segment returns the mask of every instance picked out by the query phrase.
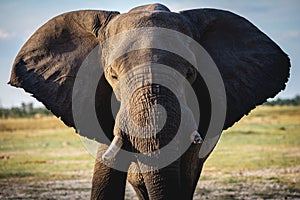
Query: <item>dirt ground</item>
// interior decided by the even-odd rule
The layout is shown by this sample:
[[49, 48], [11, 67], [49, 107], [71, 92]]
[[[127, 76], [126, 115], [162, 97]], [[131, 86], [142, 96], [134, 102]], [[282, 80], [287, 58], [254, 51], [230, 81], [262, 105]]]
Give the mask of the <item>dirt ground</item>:
[[[205, 174], [206, 177], [210, 177], [209, 180], [203, 180], [199, 181], [194, 195], [194, 200], [203, 199], [283, 199], [300, 199], [299, 179], [293, 177], [300, 177], [294, 175], [300, 173], [300, 167], [290, 167], [292, 168], [278, 169], [270, 169], [242, 172], [235, 174], [230, 174], [226, 175], [227, 181], [220, 180], [220, 174], [215, 173], [211, 174]], [[90, 195], [91, 181], [91, 177], [83, 179], [57, 181], [37, 181], [25, 179], [1, 179], [0, 188], [1, 186], [0, 199], [89, 199]], [[135, 200], [137, 199], [133, 190], [129, 184], [127, 184], [126, 191], [126, 195], [125, 199], [130, 200]], [[230, 176], [237, 176], [240, 178], [244, 178], [244, 181], [236, 181], [235, 179], [231, 183], [228, 179], [230, 180]], [[289, 185], [273, 177], [280, 177], [284, 175], [284, 179], [289, 179]], [[292, 179], [292, 184], [290, 184]]]

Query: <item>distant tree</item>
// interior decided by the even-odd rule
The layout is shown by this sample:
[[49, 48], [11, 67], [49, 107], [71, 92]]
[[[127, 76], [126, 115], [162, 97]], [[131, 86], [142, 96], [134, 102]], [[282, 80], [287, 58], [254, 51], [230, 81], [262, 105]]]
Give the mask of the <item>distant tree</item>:
[[29, 117], [33, 117], [37, 115], [44, 116], [48, 116], [52, 115], [51, 111], [50, 111], [44, 107], [39, 108], [35, 108], [33, 107], [33, 103], [26, 103], [22, 102], [20, 107], [5, 108], [1, 108], [0, 106], [0, 116], [2, 119], [9, 118], [18, 118]]
[[278, 105], [281, 106], [285, 105], [292, 106], [296, 106], [300, 105], [300, 97], [298, 94], [297, 96], [291, 99], [281, 99], [279, 98], [275, 100], [265, 102], [263, 105], [272, 106]]
[[13, 107], [10, 109], [10, 117], [18, 118], [19, 117], [25, 117], [26, 116], [26, 112], [25, 114], [23, 108]]
[[2, 108], [0, 108], [0, 117], [3, 119], [5, 119], [9, 117], [10, 113], [10, 109]]

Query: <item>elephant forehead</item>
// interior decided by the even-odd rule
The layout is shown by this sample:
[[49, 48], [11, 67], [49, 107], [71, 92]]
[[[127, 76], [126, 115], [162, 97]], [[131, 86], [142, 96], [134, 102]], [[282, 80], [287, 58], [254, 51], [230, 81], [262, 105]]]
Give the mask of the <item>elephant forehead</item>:
[[[171, 52], [166, 51], [157, 49], [139, 49], [141, 50], [137, 50], [129, 52], [114, 60], [108, 67], [112, 67], [117, 74], [121, 75], [129, 70], [134, 67], [137, 66], [141, 65], [145, 63], [158, 63], [170, 66], [182, 74], [185, 75], [187, 72], [188, 67], [192, 67], [191, 63], [188, 62], [188, 61], [181, 57]], [[137, 56], [140, 59], [136, 59]]]
[[157, 3], [154, 4], [144, 5], [136, 7], [130, 10], [129, 13], [134, 12], [149, 11], [158, 10], [170, 12], [170, 10], [165, 6], [161, 4]]
[[189, 20], [177, 13], [158, 10], [153, 10], [151, 11], [145, 11], [125, 13], [117, 16], [110, 21], [106, 28], [105, 33], [105, 37], [110, 37], [122, 32], [132, 29], [147, 27], [158, 27], [170, 29], [178, 31], [189, 36], [192, 36], [191, 25]]

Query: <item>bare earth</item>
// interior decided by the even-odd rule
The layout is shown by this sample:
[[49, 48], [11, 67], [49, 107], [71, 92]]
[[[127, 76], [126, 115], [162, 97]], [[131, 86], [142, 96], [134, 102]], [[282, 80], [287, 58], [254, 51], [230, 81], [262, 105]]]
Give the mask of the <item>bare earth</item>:
[[[300, 145], [299, 141], [300, 123], [300, 107], [263, 107], [257, 109], [251, 114], [223, 134], [214, 152], [206, 163], [194, 195], [194, 199], [246, 199], [300, 199]], [[82, 141], [69, 129], [64, 128], [62, 122], [55, 118], [42, 118], [38, 119], [16, 119], [0, 120], [0, 200], [5, 199], [89, 199], [93, 169], [94, 158], [90, 156], [82, 145]], [[126, 189], [126, 200], [137, 199], [129, 183]], [[61, 129], [52, 129], [51, 127], [61, 127]]]
[[[206, 176], [210, 177], [210, 180], [203, 180], [199, 181], [195, 192], [194, 199], [274, 199], [300, 199], [299, 179], [293, 177], [299, 177], [300, 170], [300, 166], [281, 169], [270, 169], [242, 172], [240, 173], [224, 175], [228, 177], [232, 176], [244, 178], [247, 181], [235, 182], [224, 182], [220, 181], [220, 174], [213, 173], [215, 174], [205, 173]], [[83, 179], [56, 181], [37, 181], [25, 179], [1, 179], [0, 188], [0, 199], [89, 199], [90, 195], [91, 181], [91, 177]], [[125, 199], [135, 200], [137, 199], [133, 190], [129, 184], [127, 184], [126, 191], [126, 195]], [[277, 176], [283, 176], [287, 179], [289, 179], [289, 184], [285, 184], [275, 178]], [[256, 177], [255, 181], [250, 181], [254, 177]], [[246, 177], [250, 177], [248, 182]]]

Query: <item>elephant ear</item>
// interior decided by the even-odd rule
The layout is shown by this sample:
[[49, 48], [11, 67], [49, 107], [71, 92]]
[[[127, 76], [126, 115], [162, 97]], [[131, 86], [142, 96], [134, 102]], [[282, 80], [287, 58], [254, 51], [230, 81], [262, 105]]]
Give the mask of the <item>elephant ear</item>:
[[[196, 9], [179, 12], [179, 13], [189, 19], [192, 24], [193, 34], [194, 39], [205, 48], [212, 58], [217, 66], [223, 79], [227, 98], [227, 107], [226, 120], [224, 126], [225, 129], [231, 126], [256, 106], [265, 102], [268, 98], [273, 97], [279, 92], [284, 89], [289, 76], [290, 62], [288, 57], [272, 40], [246, 19], [230, 12], [213, 9]], [[197, 80], [194, 82], [197, 84]]]
[[[67, 125], [75, 128], [72, 112], [72, 90], [77, 72], [86, 57], [99, 43], [98, 33], [109, 21], [113, 17], [120, 13], [114, 12], [90, 10], [83, 10], [66, 13], [58, 16], [50, 20], [35, 32], [22, 48], [16, 57], [11, 74], [10, 83], [12, 86], [19, 87], [30, 93], [41, 102]], [[105, 85], [99, 85], [97, 89], [109, 90], [109, 84], [104, 80], [100, 80], [100, 83]], [[102, 97], [97, 94], [96, 101], [100, 101]], [[104, 94], [111, 93], [108, 91], [100, 91]]]

